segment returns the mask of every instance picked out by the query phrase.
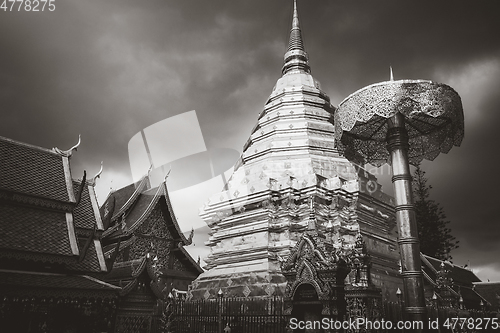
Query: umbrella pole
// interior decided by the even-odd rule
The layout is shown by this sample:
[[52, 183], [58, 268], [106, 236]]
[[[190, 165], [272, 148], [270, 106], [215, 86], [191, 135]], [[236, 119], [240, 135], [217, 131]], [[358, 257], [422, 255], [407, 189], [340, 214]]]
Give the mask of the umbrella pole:
[[413, 203], [412, 182], [409, 165], [408, 156], [408, 135], [404, 125], [404, 116], [399, 112], [388, 120], [387, 145], [391, 157], [392, 181], [394, 190], [396, 206], [395, 207], [399, 235], [398, 242], [400, 249], [400, 253], [404, 288], [405, 310], [408, 320], [417, 321], [422, 321], [425, 330], [427, 327], [427, 321], [423, 282], [423, 275], [421, 269], [420, 250], [415, 212]]

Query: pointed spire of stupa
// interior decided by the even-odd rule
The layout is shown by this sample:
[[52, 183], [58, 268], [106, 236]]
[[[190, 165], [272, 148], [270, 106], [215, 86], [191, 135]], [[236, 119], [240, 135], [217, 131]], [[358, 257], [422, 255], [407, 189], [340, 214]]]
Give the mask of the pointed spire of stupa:
[[390, 68], [390, 81], [394, 81], [393, 70], [391, 65]]
[[298, 49], [304, 51], [304, 49], [299, 22], [296, 0], [294, 0], [293, 16], [289, 42], [288, 51], [295, 49]]
[[308, 56], [304, 48], [304, 44], [302, 39], [298, 16], [297, 5], [296, 0], [294, 0], [294, 6], [292, 23], [292, 27], [290, 32], [289, 43], [287, 51], [284, 57], [284, 64], [282, 70], [283, 75], [291, 72], [296, 71], [310, 73], [310, 67], [308, 61]]

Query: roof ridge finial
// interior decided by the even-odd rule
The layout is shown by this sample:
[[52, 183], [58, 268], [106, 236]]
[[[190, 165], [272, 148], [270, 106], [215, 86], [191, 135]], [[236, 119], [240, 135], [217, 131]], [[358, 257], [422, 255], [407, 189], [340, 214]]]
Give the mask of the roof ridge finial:
[[283, 75], [293, 70], [298, 70], [302, 72], [310, 73], [310, 68], [308, 62], [308, 56], [305, 50], [303, 40], [301, 34], [301, 30], [299, 25], [299, 21], [297, 5], [297, 0], [293, 0], [293, 11], [292, 26], [290, 32], [289, 41], [287, 51], [284, 58], [285, 62], [282, 71]]
[[81, 143], [81, 136], [79, 133], [78, 142], [78, 143], [68, 150], [64, 151], [56, 147], [51, 150], [53, 151], [64, 157], [68, 157], [68, 158], [72, 156], [73, 151], [75, 151], [77, 150]]
[[172, 169], [171, 165], [169, 171], [165, 174], [164, 181], [165, 185], [166, 183], [168, 178], [172, 170]]
[[91, 185], [95, 186], [96, 182], [97, 179], [100, 178], [101, 175], [103, 171], [103, 161], [101, 161], [100, 168], [100, 170], [98, 172], [89, 182]]

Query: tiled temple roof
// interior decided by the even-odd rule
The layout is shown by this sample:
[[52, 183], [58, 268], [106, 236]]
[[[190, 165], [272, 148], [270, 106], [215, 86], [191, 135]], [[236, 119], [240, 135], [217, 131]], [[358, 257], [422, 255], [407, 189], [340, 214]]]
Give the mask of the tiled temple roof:
[[0, 137], [0, 173], [0, 190], [7, 191], [51, 199], [64, 202], [74, 202], [72, 183], [69, 181], [70, 177], [68, 158], [61, 155], [53, 151], [19, 142], [2, 137]]
[[[67, 264], [67, 268], [73, 271], [80, 272], [106, 272], [107, 270], [105, 263], [104, 256], [100, 243], [100, 241], [92, 240], [90, 245], [86, 251], [85, 256], [81, 262], [74, 262]], [[78, 245], [81, 252], [82, 252], [87, 240], [86, 238], [80, 237], [78, 240]]]
[[68, 256], [78, 254], [73, 252], [71, 246], [66, 213], [59, 211], [42, 210], [35, 207], [26, 207], [3, 203], [0, 206], [0, 249], [7, 249]]
[[[108, 214], [112, 215], [111, 225], [103, 234], [103, 243], [107, 244], [104, 248], [106, 258], [111, 271], [102, 278], [124, 288], [120, 295], [124, 295], [131, 291], [137, 282], [137, 276], [147, 268], [149, 276], [153, 278], [147, 252], [141, 252], [140, 257], [135, 256], [115, 263], [116, 257], [128, 248], [134, 248], [135, 242], [144, 242], [144, 238], [153, 237], [149, 233], [153, 234], [152, 226], [159, 228], [158, 232], [169, 242], [169, 246], [174, 247], [168, 252], [189, 268], [185, 271], [164, 267], [160, 268], [162, 276], [172, 278], [188, 279], [193, 280], [204, 270], [193, 260], [188, 252], [184, 249], [184, 245], [189, 245], [190, 241], [183, 234], [173, 212], [166, 185], [163, 181], [157, 188], [150, 189], [146, 186], [142, 186], [142, 190], [138, 191], [142, 184], [148, 184], [149, 180], [147, 176], [138, 184], [130, 185], [111, 193], [101, 207], [101, 215], [103, 211], [103, 207], [108, 206]], [[159, 298], [162, 292], [159, 284], [155, 282], [150, 286]], [[150, 217], [153, 212], [161, 212], [161, 219], [158, 214], [150, 221]], [[114, 205], [115, 210], [120, 210], [120, 214], [110, 211]], [[150, 222], [155, 224], [145, 226], [144, 224]]]
[[476, 292], [489, 302], [493, 309], [500, 309], [500, 282], [474, 282], [474, 291]]
[[[149, 214], [161, 200], [165, 203], [168, 208], [166, 225], [169, 231], [175, 239], [179, 239], [186, 246], [189, 242], [182, 232], [175, 216], [165, 183], [163, 181], [157, 188], [149, 189], [142, 185], [149, 181], [146, 177], [137, 185], [132, 184], [116, 191], [108, 196], [107, 201], [115, 200], [115, 210], [119, 210], [120, 214], [113, 212], [112, 225], [103, 233], [103, 237], [107, 237], [114, 238], [129, 235], [143, 223]], [[125, 221], [125, 229], [119, 224], [123, 220], [123, 216]], [[142, 192], [138, 190], [142, 188]], [[119, 247], [123, 248], [123, 245]]]
[[142, 180], [135, 184], [131, 184], [117, 191], [112, 194], [115, 200], [115, 210], [113, 214], [112, 220], [116, 220], [132, 206], [138, 197], [141, 193], [149, 188], [148, 183], [149, 179], [145, 176]]
[[82, 187], [82, 180], [73, 180], [69, 162], [74, 147], [68, 151], [63, 151], [56, 148], [50, 150], [0, 137], [0, 210], [0, 241], [1, 257], [10, 259], [9, 265], [13, 265], [12, 258], [34, 261], [45, 261], [63, 263], [66, 270], [81, 273], [107, 271], [99, 239], [103, 229], [96, 197], [93, 186], [96, 180], [86, 181]]
[[139, 195], [135, 201], [133, 209], [130, 210], [126, 216], [126, 222], [127, 232], [129, 233], [139, 227], [141, 222], [151, 209], [155, 206], [159, 199], [162, 192], [160, 188], [155, 188], [143, 192]]
[[478, 307], [481, 301], [486, 304], [486, 299], [474, 289], [474, 284], [481, 281], [471, 270], [449, 263], [451, 262], [444, 261], [422, 254], [421, 253], [422, 266], [422, 270], [426, 279], [434, 286], [436, 286], [437, 273], [442, 269], [441, 264], [449, 272], [447, 277], [452, 279], [453, 283], [449, 288], [452, 293], [458, 297], [461, 296], [466, 306], [471, 308]]
[[[97, 206], [97, 202], [95, 202], [96, 207], [94, 209], [92, 200], [89, 191], [88, 181], [83, 188], [80, 203], [74, 208], [73, 212], [75, 227], [78, 228], [93, 229], [96, 222], [97, 217], [100, 217]], [[73, 180], [73, 185], [74, 189], [76, 197], [81, 186], [81, 180]], [[99, 228], [99, 225], [97, 228], [102, 229], [102, 226]], [[94, 192], [93, 194], [95, 199]]]
[[[452, 277], [454, 282], [459, 285], [467, 286], [472, 287], [473, 282], [479, 282], [481, 281], [472, 271], [462, 267], [445, 262], [446, 267], [450, 272], [450, 277]], [[422, 255], [432, 266], [436, 270], [434, 271], [439, 271], [441, 265], [443, 261], [426, 255]]]

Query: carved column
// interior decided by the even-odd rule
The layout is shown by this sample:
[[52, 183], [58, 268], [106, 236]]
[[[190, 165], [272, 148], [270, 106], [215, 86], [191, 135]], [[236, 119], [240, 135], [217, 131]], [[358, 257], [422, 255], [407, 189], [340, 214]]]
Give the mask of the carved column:
[[[351, 265], [352, 269], [355, 270], [355, 279], [350, 286], [346, 287], [347, 317], [353, 319], [360, 318], [372, 321], [380, 320], [382, 316], [381, 312], [382, 298], [380, 289], [374, 286], [371, 280], [371, 259], [367, 251], [366, 245], [360, 233], [358, 233], [357, 237], [355, 250], [353, 252], [353, 259]], [[358, 330], [346, 330], [349, 332], [366, 332], [368, 330], [360, 329]]]

